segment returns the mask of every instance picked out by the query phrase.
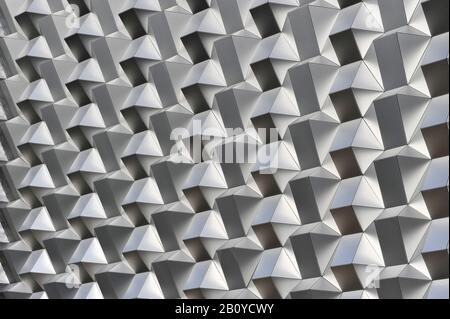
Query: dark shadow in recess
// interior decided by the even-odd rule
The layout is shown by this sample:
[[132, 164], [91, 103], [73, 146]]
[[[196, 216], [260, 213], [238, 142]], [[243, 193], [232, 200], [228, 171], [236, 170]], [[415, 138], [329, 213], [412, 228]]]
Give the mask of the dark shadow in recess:
[[195, 14], [199, 12], [209, 8], [208, 4], [207, 4], [206, 0], [187, 0], [187, 2], [193, 13]]
[[190, 203], [195, 212], [201, 212], [210, 210], [211, 208], [203, 195], [202, 190], [198, 187], [195, 187], [183, 190], [184, 193], [186, 197]]
[[361, 113], [356, 100], [352, 89], [347, 89], [345, 90], [330, 94], [331, 99], [341, 123], [348, 122], [362, 117]]
[[210, 109], [208, 104], [201, 91], [200, 87], [196, 84], [194, 84], [194, 85], [183, 88], [182, 91], [188, 102], [195, 114], [201, 113]]
[[427, 1], [422, 3], [423, 10], [432, 36], [434, 36], [445, 33], [449, 31], [449, 18], [448, 14], [449, 10], [449, 0], [433, 0], [431, 1]]
[[431, 97], [435, 97], [447, 94], [449, 93], [449, 66], [447, 60], [442, 60], [437, 62], [422, 66], [422, 68], [431, 96]]
[[67, 84], [66, 85], [72, 96], [78, 105], [79, 106], [83, 106], [92, 103], [92, 102], [89, 97], [84, 90], [80, 81], [74, 81]]
[[122, 114], [130, 128], [133, 130], [134, 134], [136, 134], [147, 130], [148, 129], [146, 125], [139, 114], [136, 108], [135, 107], [131, 107], [120, 111]]
[[348, 7], [361, 2], [361, 0], [338, 0], [339, 5], [341, 9]]
[[269, 4], [265, 4], [257, 7], [250, 10], [251, 13], [257, 27], [262, 37], [265, 38], [271, 36], [280, 32], [280, 30], [276, 21], [273, 13]]
[[263, 91], [268, 91], [281, 86], [281, 85], [277, 77], [271, 62], [269, 58], [252, 64], [251, 63], [251, 67], [255, 75], [260, 86]]
[[422, 129], [422, 134], [425, 140], [426, 145], [432, 159], [450, 155], [449, 154], [449, 132], [448, 128], [446, 124], [442, 124]]
[[349, 207], [344, 207], [331, 210], [332, 215], [342, 235], [346, 235], [355, 234], [363, 232], [355, 213], [352, 207], [348, 206]]
[[147, 83], [146, 79], [143, 75], [137, 63], [135, 58], [131, 58], [129, 59], [121, 62], [120, 64], [130, 82], [134, 87]]
[[119, 15], [129, 34], [132, 38], [132, 39], [136, 39], [148, 34], [142, 26], [138, 17], [134, 9], [130, 9], [120, 14]]
[[91, 58], [91, 57], [86, 49], [83, 44], [79, 35], [75, 34], [74, 35], [67, 38], [65, 40], [72, 53], [79, 63], [83, 61]]
[[278, 185], [275, 180], [274, 176], [271, 174], [262, 174], [259, 172], [253, 172], [252, 175], [260, 190], [264, 197], [268, 197], [276, 195], [281, 194], [281, 190], [280, 190]]
[[259, 133], [263, 133], [262, 135], [260, 134], [260, 136], [266, 144], [268, 144], [281, 140], [281, 139], [278, 133], [276, 135], [271, 132], [275, 132], [276, 127], [270, 114], [265, 114], [251, 119], [254, 127], [258, 132]]
[[357, 61], [362, 60], [362, 58], [353, 33], [351, 30], [346, 30], [330, 36], [330, 39], [338, 58], [341, 65], [346, 65]]
[[449, 192], [446, 186], [439, 188], [429, 190], [422, 191], [422, 195], [424, 199], [429, 212], [433, 220], [443, 218], [449, 217]]
[[16, 17], [16, 20], [22, 30], [26, 36], [30, 40], [39, 36], [40, 34], [38, 30], [35, 27], [30, 16], [30, 14], [25, 12], [21, 14]]
[[330, 152], [330, 154], [337, 169], [342, 179], [346, 179], [362, 175], [362, 173], [352, 148], [346, 148], [338, 151]]
[[30, 57], [26, 56], [17, 60], [16, 61], [18, 65], [22, 71], [22, 74], [26, 77], [29, 82], [33, 82], [38, 80], [41, 78], [39, 74], [37, 72]]
[[199, 32], [195, 32], [193, 33], [185, 36], [181, 38], [182, 41], [193, 63], [196, 64], [200, 63], [209, 59], [209, 57], [205, 49], [198, 33]]

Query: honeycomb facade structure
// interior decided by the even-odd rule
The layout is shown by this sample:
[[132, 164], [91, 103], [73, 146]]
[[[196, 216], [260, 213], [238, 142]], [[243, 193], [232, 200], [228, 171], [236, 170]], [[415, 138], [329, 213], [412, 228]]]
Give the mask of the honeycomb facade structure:
[[449, 272], [449, 147], [449, 34], [449, 0], [0, 0], [0, 298], [113, 298], [261, 298], [448, 298]]

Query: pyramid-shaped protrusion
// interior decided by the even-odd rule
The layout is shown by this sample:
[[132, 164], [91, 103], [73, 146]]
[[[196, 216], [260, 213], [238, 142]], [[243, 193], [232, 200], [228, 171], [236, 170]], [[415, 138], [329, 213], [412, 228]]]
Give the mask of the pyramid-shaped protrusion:
[[157, 185], [153, 178], [146, 178], [133, 183], [133, 184], [125, 198], [122, 204], [124, 205], [133, 203], [152, 204], [164, 204], [162, 199]]
[[366, 121], [356, 119], [356, 120], [344, 123], [340, 126], [330, 150], [330, 154], [332, 159], [341, 178], [344, 179], [360, 176], [366, 173], [372, 162], [376, 159], [383, 153], [384, 147], [370, 128]]
[[398, 148], [387, 151], [377, 158], [374, 164], [385, 207], [387, 208], [404, 205], [418, 192], [418, 188], [422, 177], [428, 166], [428, 159], [422, 154], [407, 146], [406, 147]]
[[67, 219], [78, 218], [92, 218], [103, 219], [107, 218], [105, 211], [99, 198], [96, 192], [91, 194], [88, 194], [81, 196], [72, 210], [69, 215]]
[[192, 270], [191, 274], [188, 279], [184, 287], [184, 290], [187, 296], [196, 297], [203, 296], [204, 294], [213, 293], [216, 291], [220, 291], [229, 290], [224, 276], [222, 271], [220, 267], [216, 262], [212, 261], [205, 261], [196, 264]]
[[343, 291], [348, 291], [361, 290], [375, 286], [374, 280], [382, 271], [384, 264], [381, 256], [379, 256], [373, 247], [370, 240], [363, 234], [355, 234], [342, 237], [337, 248], [331, 264], [331, 268]]
[[39, 165], [31, 168], [24, 178], [20, 184], [19, 188], [31, 187], [52, 189], [56, 187], [55, 186], [46, 165], [42, 164], [44, 165]]
[[383, 81], [383, 85], [386, 90], [395, 89], [407, 85], [410, 81], [414, 72], [419, 65], [422, 56], [429, 42], [429, 37], [418, 31], [410, 27], [406, 27], [402, 32], [388, 33], [383, 36], [378, 38], [373, 42], [379, 67]]
[[372, 7], [366, 3], [362, 2], [344, 8], [340, 11], [332, 30], [330, 34], [330, 39], [340, 64], [344, 65], [358, 61], [363, 59], [367, 52], [372, 41], [379, 37], [383, 32], [383, 27], [378, 15]]
[[321, 55], [321, 53], [329, 42], [328, 36], [332, 30], [334, 22], [338, 18], [339, 10], [330, 6], [325, 6], [308, 4], [289, 12], [287, 20], [289, 21], [293, 36], [301, 58], [306, 59]]
[[221, 246], [228, 237], [220, 215], [214, 211], [207, 211], [195, 215], [189, 228], [186, 232], [183, 239], [184, 242], [194, 258], [198, 261], [210, 259], [215, 255], [217, 248]]
[[227, 242], [217, 250], [217, 255], [222, 266], [229, 289], [235, 289], [247, 287], [258, 264], [260, 259], [259, 258], [263, 249], [258, 244], [251, 240], [246, 238], [237, 238]]
[[164, 296], [160, 286], [157, 278], [155, 274], [150, 272], [151, 273], [145, 273], [137, 274], [134, 278], [124, 297], [124, 298], [129, 299], [164, 299]]
[[428, 105], [429, 101], [428, 97], [421, 93], [410, 88], [404, 88], [381, 95], [374, 101], [374, 105], [385, 149], [390, 149], [405, 145], [410, 142], [414, 132], [418, 129], [419, 123]]
[[75, 115], [72, 119], [69, 125], [69, 128], [78, 126], [82, 127], [93, 128], [106, 128], [105, 122], [97, 105], [92, 103], [82, 107], [78, 109]]
[[300, 224], [300, 219], [293, 203], [292, 203], [284, 196], [273, 196], [264, 199], [261, 203], [258, 213], [253, 221], [252, 226], [260, 242], [265, 249], [268, 249], [282, 246], [293, 232], [297, 229]]
[[41, 250], [33, 251], [30, 255], [20, 271], [21, 274], [31, 273], [32, 274], [56, 274], [51, 261], [46, 250], [45, 249]]
[[[402, 265], [409, 263], [417, 250], [430, 224], [430, 219], [413, 208], [408, 206], [400, 206], [393, 208], [387, 209], [376, 219], [375, 224], [380, 244], [382, 249], [384, 261], [386, 266]], [[400, 231], [394, 233], [393, 229], [399, 229]]]
[[52, 232], [56, 231], [51, 218], [46, 208], [42, 206], [41, 208], [37, 208], [30, 211], [28, 215], [24, 221], [21, 228], [22, 231], [27, 230], [43, 231]]
[[[338, 72], [338, 66], [329, 60], [324, 58], [322, 58], [312, 61], [303, 63], [298, 66], [294, 67], [289, 70], [289, 76], [301, 115], [305, 115], [319, 111], [323, 108], [330, 91], [332, 87]], [[316, 85], [321, 82], [320, 86]]]
[[321, 221], [333, 199], [334, 195], [337, 190], [339, 181], [337, 177], [321, 167], [317, 169], [307, 170], [301, 173], [293, 180], [289, 184], [294, 196], [295, 203], [300, 216], [301, 224], [307, 224]]
[[374, 99], [382, 94], [382, 88], [367, 66], [364, 62], [356, 62], [340, 68], [334, 83], [330, 91], [330, 98], [341, 123], [354, 120], [365, 116]]
[[340, 184], [330, 208], [331, 212], [340, 231], [344, 235], [355, 233], [359, 233], [365, 231], [372, 223], [383, 211], [384, 205], [381, 199], [373, 189], [365, 177], [355, 177], [342, 181]]
[[70, 259], [69, 263], [78, 263], [99, 264], [108, 264], [108, 261], [107, 261], [101, 246], [97, 238], [86, 239], [81, 241]]
[[314, 224], [302, 225], [290, 238], [294, 253], [302, 278], [313, 278], [322, 276], [331, 260], [339, 241], [339, 233], [323, 223], [312, 223]]
[[54, 142], [49, 130], [48, 127], [45, 122], [40, 122], [31, 126], [30, 126], [24, 136], [23, 136], [19, 145], [27, 144], [44, 145], [51, 146], [49, 145], [54, 145]]
[[265, 250], [261, 257], [261, 259], [253, 276], [253, 281], [261, 295], [265, 298], [284, 298], [289, 291], [291, 289], [297, 284], [301, 276], [291, 254], [283, 248], [273, 248], [275, 249]]

